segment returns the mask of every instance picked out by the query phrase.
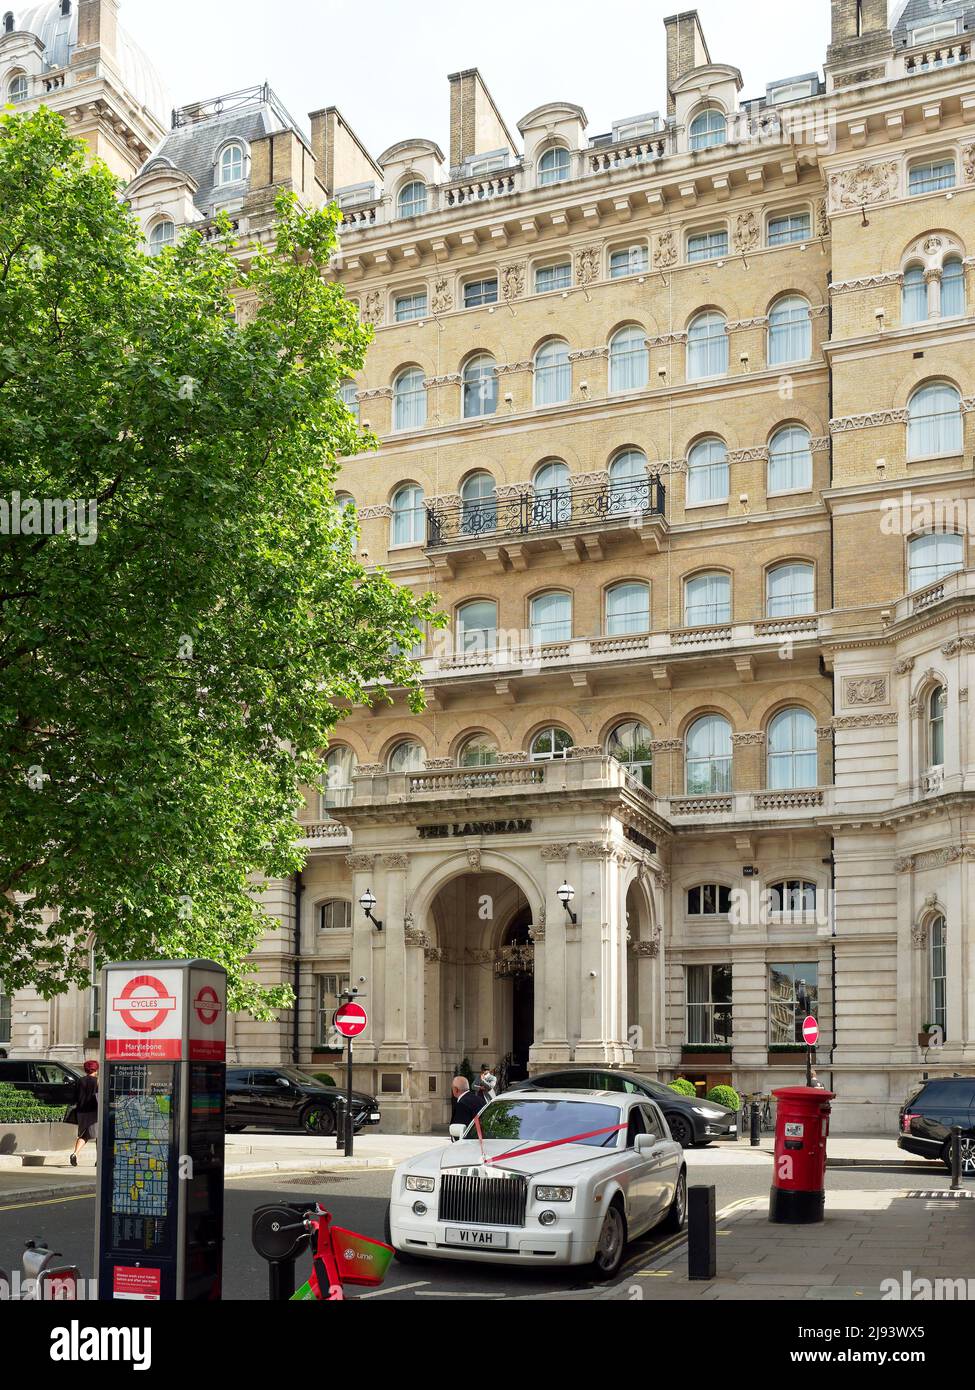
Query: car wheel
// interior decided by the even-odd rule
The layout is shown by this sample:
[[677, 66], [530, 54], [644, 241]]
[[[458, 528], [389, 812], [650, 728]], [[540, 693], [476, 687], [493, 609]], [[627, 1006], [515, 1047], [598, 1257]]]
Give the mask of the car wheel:
[[674, 1112], [666, 1116], [673, 1140], [683, 1148], [693, 1147], [694, 1139], [693, 1127], [689, 1121], [682, 1113]]
[[626, 1222], [621, 1206], [615, 1200], [606, 1211], [592, 1265], [593, 1273], [597, 1280], [609, 1280], [615, 1276], [621, 1265], [627, 1242]]
[[417, 1258], [396, 1248], [393, 1245], [391, 1232], [390, 1203], [387, 1203], [384, 1219], [384, 1239], [387, 1245], [393, 1246], [395, 1252], [395, 1260], [404, 1264], [412, 1264], [417, 1263]]
[[302, 1128], [308, 1133], [327, 1137], [335, 1133], [335, 1115], [330, 1109], [316, 1104], [311, 1104], [302, 1113], [301, 1120]]
[[686, 1170], [682, 1169], [680, 1173], [671, 1205], [666, 1216], [661, 1224], [661, 1229], [667, 1232], [678, 1233], [683, 1230], [686, 1218], [687, 1200], [687, 1191]]
[[[975, 1177], [975, 1138], [963, 1137], [960, 1139], [961, 1161], [961, 1173], [963, 1177]], [[945, 1143], [942, 1155], [942, 1159], [948, 1172], [952, 1172], [951, 1141]]]

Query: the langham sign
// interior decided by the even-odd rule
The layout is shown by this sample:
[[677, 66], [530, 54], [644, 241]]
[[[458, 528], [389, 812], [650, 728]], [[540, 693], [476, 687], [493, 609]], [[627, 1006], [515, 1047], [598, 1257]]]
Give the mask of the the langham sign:
[[421, 840], [458, 837], [517, 834], [530, 833], [532, 829], [532, 821], [528, 818], [494, 822], [472, 822], [443, 825], [417, 826], [418, 836]]

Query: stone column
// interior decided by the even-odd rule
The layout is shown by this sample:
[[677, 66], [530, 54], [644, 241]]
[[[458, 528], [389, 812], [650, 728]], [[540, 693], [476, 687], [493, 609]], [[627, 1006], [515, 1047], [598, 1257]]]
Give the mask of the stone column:
[[596, 842], [579, 845], [581, 891], [577, 892], [575, 903], [581, 926], [580, 981], [581, 1005], [581, 1038], [575, 1049], [575, 1061], [618, 1065], [630, 1060], [632, 1055], [625, 1038], [625, 1027], [620, 1021], [626, 1014], [625, 913], [621, 899], [622, 867], [610, 844]]
[[[346, 864], [352, 872], [353, 925], [350, 964], [350, 986], [357, 986], [366, 998], [364, 1004], [369, 1020], [366, 1029], [355, 1039], [353, 1056], [360, 1062], [376, 1060], [376, 1039], [382, 1035], [377, 1031], [375, 1010], [381, 978], [381, 963], [376, 959], [375, 940], [377, 934], [371, 922], [367, 920], [359, 905], [359, 898], [369, 888], [378, 899], [375, 886], [376, 855], [351, 853], [346, 858]], [[376, 915], [383, 921], [380, 911], [381, 904], [377, 902]]]
[[531, 1061], [540, 1065], [563, 1063], [569, 1059], [567, 1011], [566, 946], [566, 924], [569, 920], [557, 897], [557, 891], [567, 876], [569, 849], [567, 845], [544, 846], [540, 853], [545, 866], [543, 911], [545, 915], [544, 934], [543, 970], [540, 975], [536, 959], [535, 996], [535, 1041], [531, 1054]]
[[381, 1061], [406, 1061], [410, 1039], [408, 1031], [407, 1008], [406, 873], [408, 862], [407, 854], [386, 854], [382, 858], [384, 890], [376, 910], [384, 924], [383, 938], [384, 964]]

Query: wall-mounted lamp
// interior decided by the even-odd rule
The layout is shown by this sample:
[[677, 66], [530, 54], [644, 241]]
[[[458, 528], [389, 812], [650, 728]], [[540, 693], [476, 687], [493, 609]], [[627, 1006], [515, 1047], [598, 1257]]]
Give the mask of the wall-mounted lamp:
[[750, 358], [748, 352], [742, 352], [740, 355], [740, 363], [746, 372], [748, 369]]
[[870, 223], [866, 215], [866, 205], [864, 202], [861, 206], [862, 226], [865, 227], [869, 227]]
[[662, 384], [666, 384], [667, 374], [667, 368], [661, 366], [658, 370], [658, 376]]
[[883, 332], [885, 321], [885, 309], [881, 307], [874, 310], [874, 315], [877, 322], [877, 327], [879, 332]]
[[589, 385], [588, 381], [582, 381], [579, 388], [580, 392], [583, 396], [587, 396], [589, 393]]
[[566, 881], [557, 891], [557, 895], [573, 925], [577, 924], [577, 917], [575, 913], [571, 911], [570, 905], [574, 898], [575, 894], [575, 889]]
[[384, 924], [373, 916], [373, 908], [377, 905], [377, 900], [369, 888], [367, 889], [360, 898], [359, 902], [367, 920], [371, 921], [377, 930], [381, 932]]

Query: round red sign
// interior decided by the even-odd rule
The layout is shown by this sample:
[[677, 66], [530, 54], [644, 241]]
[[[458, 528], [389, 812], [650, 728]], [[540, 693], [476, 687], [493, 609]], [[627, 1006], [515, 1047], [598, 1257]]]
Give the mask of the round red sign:
[[802, 1029], [803, 1041], [809, 1046], [813, 1046], [817, 1043], [819, 1036], [819, 1028], [817, 1020], [811, 1016], [807, 1016], [803, 1022]]
[[160, 1027], [169, 1012], [176, 1008], [178, 1002], [168, 992], [160, 980], [153, 975], [140, 975], [128, 980], [117, 998], [113, 1000], [113, 1007], [129, 1028], [138, 1033], [149, 1033]]
[[214, 1024], [218, 1019], [221, 1009], [220, 1001], [216, 991], [212, 986], [204, 985], [199, 991], [194, 1001], [194, 1007], [198, 1017], [203, 1024], [207, 1026]]
[[335, 1028], [342, 1036], [353, 1038], [362, 1033], [367, 1025], [368, 1019], [365, 1010], [359, 1005], [355, 1003], [347, 1003], [339, 1007], [334, 1014], [333, 1020]]

